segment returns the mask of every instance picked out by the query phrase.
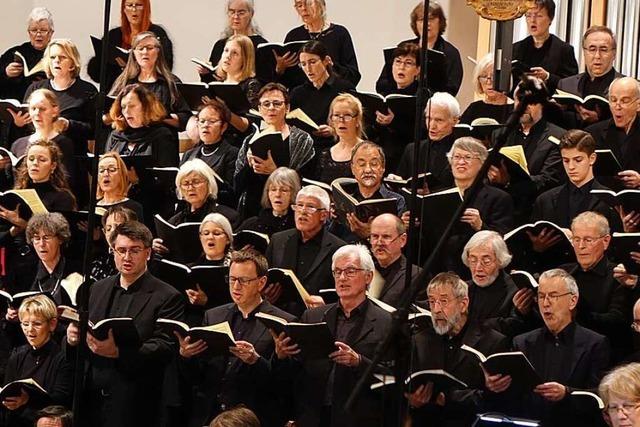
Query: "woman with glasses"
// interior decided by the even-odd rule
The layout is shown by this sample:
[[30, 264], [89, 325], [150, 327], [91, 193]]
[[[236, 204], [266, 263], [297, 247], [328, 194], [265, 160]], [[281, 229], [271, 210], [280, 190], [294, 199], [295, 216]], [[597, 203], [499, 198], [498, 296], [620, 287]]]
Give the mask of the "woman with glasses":
[[341, 94], [334, 98], [329, 108], [328, 122], [336, 136], [335, 144], [321, 151], [317, 157], [314, 175], [315, 179], [330, 184], [335, 179], [343, 177], [354, 177], [351, 168], [351, 156], [353, 148], [365, 139], [363, 116], [363, 108], [361, 102], [351, 94]]
[[341, 93], [355, 90], [353, 84], [333, 71], [332, 60], [328, 53], [327, 47], [321, 41], [310, 41], [301, 48], [299, 55], [299, 66], [304, 72], [307, 78], [306, 82], [291, 90], [291, 110], [299, 108], [305, 112], [313, 121], [319, 125], [319, 129], [313, 133], [314, 143], [317, 149], [329, 146], [333, 141], [333, 128], [327, 124], [327, 117], [332, 100]]
[[[294, 8], [302, 21], [303, 25], [290, 30], [285, 37], [284, 42], [313, 40], [322, 42], [326, 47], [328, 54], [331, 58], [334, 71], [355, 86], [361, 79], [354, 47], [349, 31], [344, 26], [329, 22], [327, 18], [325, 0], [294, 0]], [[302, 71], [294, 68], [298, 63], [298, 55], [285, 54], [281, 57], [274, 53], [276, 60], [275, 72], [281, 82], [290, 89], [304, 83], [305, 79]]]
[[240, 205], [245, 218], [258, 215], [260, 204], [260, 198], [268, 176], [280, 166], [284, 166], [298, 171], [307, 165], [315, 154], [313, 146], [313, 141], [310, 135], [294, 126], [289, 126], [286, 122], [286, 115], [289, 110], [290, 101], [288, 91], [283, 85], [276, 83], [269, 83], [260, 90], [258, 97], [259, 112], [266, 124], [264, 131], [280, 132], [284, 143], [288, 150], [288, 164], [276, 164], [269, 153], [266, 159], [252, 155], [249, 143], [252, 137], [247, 137], [239, 151], [234, 178], [236, 193], [242, 195]]
[[612, 427], [640, 427], [640, 363], [631, 363], [626, 365], [620, 366], [608, 373], [601, 381], [598, 389], [598, 393], [605, 405], [604, 417]]
[[122, 72], [115, 81], [108, 95], [117, 96], [130, 84], [139, 84], [155, 94], [166, 110], [166, 116], [162, 121], [176, 131], [184, 129], [188, 120], [191, 116], [191, 110], [175, 85], [180, 81], [172, 72], [166, 61], [160, 40], [153, 32], [146, 31], [137, 34], [133, 39], [127, 62]]
[[473, 80], [474, 89], [476, 96], [482, 98], [471, 103], [463, 113], [460, 119], [460, 123], [471, 124], [475, 119], [482, 118], [490, 118], [495, 120], [499, 123], [505, 123], [510, 114], [513, 110], [513, 101], [508, 98], [504, 93], [494, 89], [493, 85], [494, 71], [494, 61], [493, 54], [489, 53], [479, 60], [474, 69]]
[[[220, 39], [216, 41], [212, 49], [209, 59], [209, 63], [214, 66], [218, 65], [223, 54], [224, 49], [229, 37], [237, 35], [243, 35], [249, 37], [253, 45], [255, 55], [257, 46], [261, 43], [267, 43], [267, 41], [262, 35], [260, 30], [254, 20], [255, 7], [254, 0], [227, 0], [225, 5], [227, 17], [227, 26], [221, 35]], [[220, 81], [224, 79], [220, 69], [216, 68], [213, 72], [197, 64], [196, 68], [203, 82]]]
[[[173, 44], [166, 31], [162, 26], [151, 23], [151, 0], [121, 0], [120, 13], [120, 19], [121, 25], [109, 31], [109, 44], [128, 50], [132, 48], [133, 40], [139, 33], [148, 32], [152, 32], [158, 37], [168, 69], [173, 69]], [[107, 70], [106, 87], [110, 88], [126, 66], [126, 62], [117, 57], [116, 64], [111, 63], [107, 63]], [[94, 82], [99, 82], [100, 72], [100, 64], [101, 58], [96, 56], [90, 59], [87, 68], [88, 74]]]
[[18, 380], [31, 378], [39, 384], [48, 394], [47, 399], [38, 399], [36, 395], [31, 396], [24, 391], [18, 396], [8, 397], [2, 402], [4, 409], [2, 416], [3, 425], [20, 427], [35, 425], [38, 411], [48, 404], [70, 406], [73, 392], [72, 366], [66, 359], [59, 344], [52, 338], [58, 324], [57, 319], [58, 315], [55, 303], [45, 295], [37, 295], [24, 300], [19, 309], [19, 318], [22, 331], [26, 340], [26, 344], [14, 349], [10, 356], [6, 366], [3, 385]]
[[107, 152], [100, 157], [98, 169], [97, 205], [105, 209], [108, 209], [115, 206], [121, 206], [133, 210], [139, 218], [143, 218], [143, 208], [141, 204], [134, 200], [128, 198], [130, 183], [126, 165], [118, 153], [114, 152]]
[[270, 236], [277, 232], [295, 228], [294, 213], [291, 207], [295, 200], [297, 194], [301, 187], [300, 179], [296, 171], [285, 167], [280, 167], [270, 174], [265, 184], [262, 195], [261, 203], [262, 209], [257, 216], [247, 219], [240, 227], [243, 231], [244, 229], [256, 231]]
[[[238, 226], [240, 218], [238, 212], [226, 206], [217, 203], [217, 196], [218, 188], [216, 180], [210, 167], [200, 159], [195, 159], [187, 162], [181, 166], [175, 179], [175, 184], [177, 189], [178, 199], [184, 201], [182, 208], [167, 221], [173, 225], [178, 225], [187, 222], [201, 222], [209, 213], [219, 213], [227, 218], [234, 228]], [[161, 255], [168, 253], [168, 248], [162, 244], [162, 239], [156, 238], [153, 242], [153, 251]]]

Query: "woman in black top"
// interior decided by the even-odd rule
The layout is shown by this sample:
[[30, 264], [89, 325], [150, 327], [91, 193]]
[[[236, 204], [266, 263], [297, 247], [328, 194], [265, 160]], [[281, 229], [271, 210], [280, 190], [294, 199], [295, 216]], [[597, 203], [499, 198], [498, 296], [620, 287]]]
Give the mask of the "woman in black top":
[[[433, 78], [429, 87], [432, 92], [445, 91], [455, 96], [458, 92], [462, 83], [463, 73], [462, 63], [458, 49], [442, 37], [446, 29], [447, 21], [441, 6], [431, 1], [428, 12], [428, 21], [427, 47], [443, 53], [445, 57], [444, 81], [437, 81]], [[423, 21], [425, 15], [423, 2], [419, 2], [410, 13], [410, 26], [417, 38], [404, 41], [400, 43], [411, 42], [421, 46]], [[391, 62], [386, 62], [376, 84], [376, 92], [381, 93], [390, 93], [395, 85], [392, 73], [392, 66]]]
[[177, 77], [173, 75], [166, 61], [160, 42], [155, 34], [147, 31], [137, 34], [133, 40], [131, 50], [125, 67], [112, 86], [109, 95], [118, 96], [127, 85], [136, 83], [142, 85], [155, 94], [165, 108], [167, 115], [164, 119], [164, 123], [176, 130], [184, 129], [188, 120], [192, 115], [189, 107], [177, 88], [176, 83], [180, 81]]
[[291, 110], [299, 108], [305, 112], [320, 128], [313, 135], [315, 147], [319, 149], [329, 146], [333, 141], [333, 130], [327, 123], [330, 105], [334, 98], [341, 93], [355, 90], [354, 85], [333, 72], [331, 63], [332, 59], [329, 55], [326, 47], [321, 41], [310, 41], [301, 48], [299, 56], [299, 64], [307, 78], [306, 82], [294, 88], [291, 92]]
[[[146, 32], [153, 32], [159, 39], [166, 62], [170, 71], [173, 67], [173, 44], [164, 28], [151, 22], [151, 4], [150, 0], [121, 0], [120, 15], [121, 26], [109, 30], [109, 43], [127, 50], [132, 48], [132, 41], [139, 33]], [[117, 64], [107, 63], [107, 70], [106, 87], [110, 88], [123, 70], [125, 63], [118, 58], [116, 60]], [[94, 57], [89, 60], [87, 68], [88, 75], [96, 82], [99, 82], [100, 70], [100, 57]]]
[[482, 118], [491, 118], [502, 124], [505, 123], [510, 114], [513, 110], [513, 102], [506, 95], [499, 91], [493, 90], [494, 63], [493, 54], [490, 53], [485, 56], [475, 65], [473, 82], [476, 95], [481, 96], [482, 99], [472, 102], [463, 113], [460, 118], [460, 122], [466, 124], [471, 124], [475, 119]]
[[[235, 35], [244, 35], [249, 37], [254, 47], [254, 55], [256, 52], [257, 46], [262, 43], [267, 43], [267, 40], [262, 36], [260, 31], [253, 19], [255, 11], [253, 0], [227, 0], [225, 8], [228, 19], [227, 27], [222, 33], [222, 37], [214, 43], [209, 59], [209, 63], [215, 67], [221, 59], [224, 48], [229, 37]], [[197, 64], [196, 69], [200, 75], [201, 81], [206, 82], [218, 81], [223, 80], [222, 74], [219, 74]], [[268, 79], [270, 75], [269, 71], [265, 74], [256, 70], [260, 79]]]
[[[342, 25], [331, 23], [327, 20], [325, 0], [294, 0], [294, 6], [304, 25], [291, 29], [285, 37], [284, 42], [314, 40], [320, 41], [325, 45], [332, 60], [335, 72], [356, 86], [361, 79], [354, 47], [349, 31]], [[293, 88], [305, 82], [303, 73], [296, 68], [292, 68], [298, 63], [298, 56], [288, 54], [281, 57], [276, 55], [276, 73], [282, 83], [289, 88]]]
[[287, 230], [295, 227], [294, 213], [290, 206], [295, 202], [296, 196], [301, 187], [300, 179], [296, 171], [285, 167], [280, 167], [270, 174], [267, 180], [262, 193], [261, 205], [263, 208], [258, 215], [247, 219], [239, 228], [243, 230], [245, 229], [255, 231], [270, 236], [277, 232]]
[[4, 385], [13, 381], [32, 378], [47, 392], [47, 399], [39, 399], [36, 393], [29, 395], [23, 391], [21, 395], [13, 397], [7, 397], [2, 403], [6, 409], [3, 414], [6, 425], [20, 427], [33, 426], [37, 418], [37, 411], [48, 405], [54, 404], [69, 406], [71, 402], [73, 386], [71, 365], [65, 358], [60, 346], [51, 338], [57, 326], [57, 310], [55, 304], [46, 295], [37, 295], [26, 299], [21, 305], [19, 311], [19, 316], [23, 333], [27, 340], [27, 344], [14, 349], [7, 363], [4, 380]]

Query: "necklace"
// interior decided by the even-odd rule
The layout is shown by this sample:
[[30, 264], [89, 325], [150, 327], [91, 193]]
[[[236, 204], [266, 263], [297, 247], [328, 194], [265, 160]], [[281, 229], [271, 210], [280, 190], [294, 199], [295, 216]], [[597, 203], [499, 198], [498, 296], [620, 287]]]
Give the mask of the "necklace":
[[216, 153], [220, 147], [221, 146], [216, 147], [214, 150], [207, 154], [204, 149], [205, 146], [203, 144], [200, 151], [202, 156], [207, 157], [208, 157]]

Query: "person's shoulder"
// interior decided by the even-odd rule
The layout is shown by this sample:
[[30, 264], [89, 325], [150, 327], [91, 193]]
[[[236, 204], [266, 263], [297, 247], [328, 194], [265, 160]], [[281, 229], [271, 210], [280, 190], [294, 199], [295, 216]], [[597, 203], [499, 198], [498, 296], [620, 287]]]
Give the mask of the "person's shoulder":
[[509, 199], [512, 197], [507, 192], [503, 190], [492, 185], [484, 185], [481, 191], [488, 196], [491, 197], [499, 199]]
[[270, 238], [270, 242], [283, 241], [290, 238], [298, 233], [298, 230], [294, 228], [295, 229], [290, 229], [274, 233]]
[[583, 340], [587, 342], [594, 343], [601, 343], [607, 341], [607, 337], [592, 330], [578, 324], [576, 324], [575, 337], [576, 340]]
[[277, 316], [283, 318], [288, 321], [294, 321], [297, 317], [273, 305], [265, 300], [262, 307], [261, 311], [265, 313]]
[[[565, 129], [555, 124], [548, 121], [547, 121], [546, 125], [549, 133], [550, 134], [554, 136], [563, 136], [566, 131]], [[550, 141], [548, 142], [552, 144], [556, 147], [558, 145]], [[548, 141], [548, 137], [546, 140]]]
[[98, 92], [96, 86], [89, 82], [80, 78], [77, 78], [76, 81], [77, 88], [80, 90], [92, 93], [94, 94]]
[[573, 46], [569, 43], [564, 40], [553, 34], [550, 34], [551, 39], [551, 43], [554, 45], [560, 46], [562, 48], [566, 50], [570, 49], [573, 54]]
[[598, 133], [601, 133], [611, 126], [612, 122], [612, 119], [606, 119], [592, 124], [585, 128], [585, 131], [591, 134], [595, 137]]
[[210, 323], [213, 319], [215, 321], [218, 319], [224, 318], [229, 310], [236, 304], [232, 302], [212, 308], [205, 311], [203, 319], [205, 324], [212, 324]]
[[161, 123], [156, 124], [148, 126], [149, 137], [153, 137], [155, 138], [160, 137], [175, 138], [175, 133], [165, 125]]
[[452, 43], [445, 39], [441, 36], [443, 43], [443, 50], [446, 51], [442, 53], [456, 53], [459, 57], [459, 50]]
[[329, 27], [326, 31], [333, 31], [339, 34], [348, 35], [349, 35], [349, 33], [348, 29], [344, 26], [340, 24], [335, 23], [331, 23]]
[[553, 199], [558, 196], [560, 192], [564, 190], [566, 188], [566, 184], [561, 184], [563, 185], [560, 185], [545, 191], [538, 196], [536, 200], [536, 203], [540, 203], [549, 201]]
[[313, 323], [321, 321], [325, 316], [326, 313], [337, 306], [337, 303], [333, 303], [322, 306], [311, 308], [305, 310], [301, 317], [301, 321], [307, 323]]
[[168, 299], [177, 296], [181, 297], [180, 292], [172, 286], [166, 282], [158, 278], [149, 272], [147, 272], [143, 282], [147, 284], [152, 293], [164, 296], [164, 299]]
[[161, 37], [168, 38], [168, 34], [166, 30], [162, 25], [153, 23], [150, 26], [149, 31], [150, 31], [156, 34], [156, 36]]
[[300, 40], [305, 40], [309, 37], [308, 33], [303, 24], [302, 26], [295, 27], [288, 32], [285, 37], [285, 42]]
[[532, 342], [538, 339], [538, 338], [544, 331], [544, 326], [536, 329], [517, 335], [513, 338], [514, 347], [521, 349], [525, 346], [529, 345]]

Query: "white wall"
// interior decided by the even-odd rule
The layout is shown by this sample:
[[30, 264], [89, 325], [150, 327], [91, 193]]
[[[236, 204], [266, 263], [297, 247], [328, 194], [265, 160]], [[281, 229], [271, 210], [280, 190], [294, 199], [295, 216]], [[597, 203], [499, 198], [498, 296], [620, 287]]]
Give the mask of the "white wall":
[[[326, 0], [330, 21], [342, 24], [350, 30], [358, 56], [362, 79], [358, 87], [362, 90], [373, 90], [383, 61], [382, 49], [413, 36], [409, 26], [409, 14], [417, 0]], [[189, 60], [192, 56], [207, 58], [225, 23], [224, 0], [153, 0], [153, 22], [163, 25], [168, 31], [174, 43], [175, 65], [173, 71], [185, 81], [197, 80], [197, 73]], [[93, 55], [88, 35], [93, 34], [100, 35], [102, 30], [103, 0], [2, 0], [3, 12], [0, 16], [0, 27], [2, 31], [0, 42], [0, 52], [27, 39], [26, 28], [26, 18], [32, 6], [45, 6], [53, 13], [56, 27], [55, 37], [71, 38], [79, 47], [84, 63]], [[301, 24], [293, 8], [293, 0], [256, 0], [256, 19], [266, 38], [273, 41], [282, 40], [288, 30]], [[473, 27], [472, 12], [461, 0], [439, 1], [451, 18], [447, 35], [455, 44], [458, 39], [472, 42], [476, 39], [477, 25]], [[463, 61], [468, 67], [467, 55], [475, 56], [476, 45], [459, 46]], [[119, 24], [119, 0], [112, 0], [112, 27]], [[459, 97], [462, 104], [466, 104], [470, 98], [469, 93]], [[460, 14], [466, 15], [465, 19], [457, 20]]]

